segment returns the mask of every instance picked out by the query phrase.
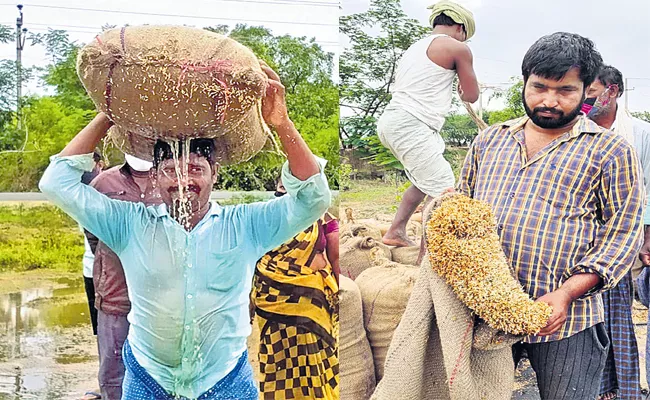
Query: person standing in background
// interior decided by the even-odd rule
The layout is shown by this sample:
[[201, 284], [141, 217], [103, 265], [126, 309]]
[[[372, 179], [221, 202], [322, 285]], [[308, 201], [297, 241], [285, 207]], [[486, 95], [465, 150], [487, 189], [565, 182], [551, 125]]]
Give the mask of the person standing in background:
[[[601, 383], [600, 400], [626, 399], [633, 400], [641, 399], [639, 354], [632, 317], [632, 308], [634, 295], [633, 275], [637, 270], [633, 268], [610, 290], [603, 293], [605, 324], [611, 343]], [[644, 244], [639, 253], [639, 258], [644, 265], [650, 264], [650, 213], [647, 188], [650, 181], [650, 124], [631, 116], [626, 109], [616, 103], [625, 91], [622, 73], [612, 66], [603, 66], [594, 82], [589, 88], [583, 109], [589, 118], [602, 127], [611, 130], [625, 138], [634, 148], [641, 165], [646, 192], [646, 206], [644, 212]]]
[[[122, 358], [122, 349], [128, 334], [129, 326], [127, 316], [131, 308], [126, 281], [122, 264], [118, 256], [108, 247], [89, 232], [85, 230], [85, 235], [94, 255], [94, 262], [92, 272], [94, 287], [94, 304], [97, 317], [97, 336], [99, 355], [99, 368], [98, 377], [102, 400], [120, 400], [122, 396], [122, 385], [125, 372], [125, 368]], [[152, 183], [151, 174], [152, 163], [127, 154], [125, 154], [125, 163], [103, 172], [92, 181], [91, 187], [113, 199], [132, 202], [141, 202], [148, 206], [161, 204], [160, 195]]]

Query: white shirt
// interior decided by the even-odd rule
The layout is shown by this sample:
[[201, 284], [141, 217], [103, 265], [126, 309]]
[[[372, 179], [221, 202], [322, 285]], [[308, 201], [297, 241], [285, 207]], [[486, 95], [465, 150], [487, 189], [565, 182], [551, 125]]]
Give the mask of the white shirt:
[[634, 117], [630, 115], [628, 111], [623, 108], [625, 107], [618, 106], [616, 117], [611, 129], [627, 139], [630, 144], [634, 147], [641, 165], [646, 191], [646, 205], [644, 209], [644, 225], [650, 225], [650, 192], [648, 189], [650, 186], [650, 123]]
[[439, 37], [448, 36], [443, 34], [434, 34], [417, 41], [407, 49], [399, 62], [396, 72], [395, 82], [392, 91], [392, 98], [387, 108], [400, 109], [408, 112], [434, 130], [440, 132], [451, 106], [453, 80], [456, 74], [456, 70], [448, 70], [434, 63], [427, 55], [428, 48], [432, 41]]
[[[93, 274], [94, 256], [92, 252], [89, 243], [84, 233], [84, 249], [85, 249], [82, 261], [83, 267], [83, 276], [86, 278], [93, 278]], [[83, 228], [81, 228], [81, 229], [83, 233]]]

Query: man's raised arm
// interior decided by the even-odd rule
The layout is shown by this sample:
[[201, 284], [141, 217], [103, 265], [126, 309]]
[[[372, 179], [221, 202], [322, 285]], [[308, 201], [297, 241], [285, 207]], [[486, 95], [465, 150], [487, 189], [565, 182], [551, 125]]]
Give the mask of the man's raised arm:
[[81, 177], [84, 171], [90, 171], [93, 166], [92, 152], [106, 134], [112, 123], [105, 114], [100, 113], [68, 143], [61, 153], [51, 157], [51, 162], [39, 182], [39, 189], [50, 201], [59, 207], [118, 254], [122, 249], [128, 238], [133, 221], [128, 222], [137, 205], [131, 203], [112, 200], [90, 187], [81, 183]]

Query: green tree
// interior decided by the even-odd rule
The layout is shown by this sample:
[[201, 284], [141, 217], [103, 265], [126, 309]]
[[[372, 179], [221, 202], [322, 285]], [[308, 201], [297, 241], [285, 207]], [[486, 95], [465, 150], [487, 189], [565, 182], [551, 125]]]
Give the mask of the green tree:
[[452, 114], [446, 117], [445, 122], [441, 130], [441, 134], [447, 144], [451, 146], [462, 147], [468, 147], [471, 143], [478, 133], [478, 128], [476, 124], [468, 114]]
[[4, 167], [0, 169], [0, 191], [37, 191], [37, 183], [48, 164], [50, 156], [59, 152], [94, 116], [94, 111], [63, 106], [55, 97], [32, 97], [24, 100], [23, 114], [25, 122], [24, 128], [27, 140], [22, 151], [16, 152], [7, 152], [0, 154], [0, 164]]
[[[65, 31], [50, 30], [46, 33], [29, 36], [33, 44], [44, 46], [51, 63], [40, 69], [42, 82], [55, 89], [55, 95], [24, 100], [26, 105], [24, 115], [29, 120], [23, 132], [19, 132], [10, 124], [3, 128], [0, 124], [0, 150], [11, 150], [0, 154], [0, 163], [11, 166], [0, 171], [0, 190], [37, 190], [36, 186], [41, 173], [47, 165], [49, 156], [58, 152], [85, 124], [95, 114], [95, 108], [78, 78], [76, 72], [76, 58], [81, 45], [71, 41]], [[329, 161], [326, 171], [332, 187], [336, 187], [338, 180], [338, 93], [331, 77], [333, 59], [331, 54], [325, 52], [311, 39], [286, 36], [275, 36], [266, 28], [237, 25], [231, 32], [224, 25], [207, 29], [227, 34], [252, 48], [254, 52], [278, 71], [287, 89], [287, 100], [291, 116], [300, 132], [315, 153]], [[273, 190], [283, 160], [275, 154], [263, 153], [250, 162], [223, 168], [217, 188], [241, 190]], [[0, 63], [0, 112], [4, 100], [11, 100], [10, 91], [16, 85], [10, 79], [16, 76], [10, 74], [4, 87], [2, 63]], [[106, 143], [102, 146], [112, 161], [122, 161], [122, 157], [114, 147]], [[7, 64], [7, 71], [14, 72], [15, 66]], [[9, 111], [14, 103], [7, 103]], [[14, 180], [13, 176], [21, 177]]]
[[490, 125], [521, 117], [525, 115], [525, 111], [523, 105], [522, 91], [523, 89], [523, 79], [514, 77], [510, 80], [514, 83], [506, 92], [497, 92], [491, 97], [496, 98], [504, 98], [506, 106], [504, 109], [490, 112], [488, 122]]
[[650, 112], [646, 111], [642, 111], [644, 112], [632, 112], [632, 115], [635, 117], [650, 123]]
[[[227, 35], [250, 48], [257, 56], [278, 72], [281, 80], [286, 89], [288, 111], [297, 128], [314, 153], [328, 160], [326, 171], [331, 188], [338, 188], [338, 89], [332, 79], [333, 55], [324, 51], [314, 40], [304, 37], [274, 36], [269, 29], [238, 24], [231, 30], [222, 25], [205, 29]], [[248, 163], [222, 168], [222, 176], [217, 186], [225, 189], [240, 188], [248, 190], [272, 190], [279, 175], [282, 159], [268, 154], [261, 154]]]
[[340, 78], [339, 93], [341, 106], [350, 110], [354, 115], [342, 118], [339, 133], [343, 149], [353, 149], [355, 156], [368, 158], [377, 165], [387, 168], [402, 169], [401, 165], [394, 157], [380, 142], [376, 134], [376, 121], [390, 100], [390, 89], [394, 82], [397, 65], [403, 54], [414, 42], [430, 33], [430, 28], [422, 25], [415, 19], [408, 18], [402, 9], [399, 0], [372, 0], [369, 9], [364, 12], [346, 16], [340, 18], [340, 30], [352, 43], [341, 55], [339, 64]]

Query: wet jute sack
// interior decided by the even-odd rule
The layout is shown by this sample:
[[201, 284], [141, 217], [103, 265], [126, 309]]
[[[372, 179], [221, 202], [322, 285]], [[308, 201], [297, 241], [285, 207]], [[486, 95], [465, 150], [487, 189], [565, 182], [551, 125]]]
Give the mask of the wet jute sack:
[[[376, 400], [418, 400], [422, 399], [443, 400], [506, 400], [511, 398], [514, 381], [514, 368], [511, 345], [522, 338], [493, 329], [477, 318], [468, 307], [461, 302], [446, 281], [434, 271], [427, 253], [419, 269], [416, 282], [399, 325], [395, 331], [386, 358], [383, 377], [372, 396]], [[440, 203], [433, 203], [431, 208], [425, 211], [423, 220], [428, 221], [432, 209]]]
[[384, 362], [395, 330], [399, 324], [408, 302], [418, 274], [418, 268], [393, 262], [381, 254], [377, 254], [375, 262], [378, 266], [367, 269], [358, 276], [355, 282], [360, 289], [363, 303], [364, 321], [368, 339], [372, 350], [377, 381], [381, 380], [384, 374]]
[[340, 253], [339, 258], [341, 274], [351, 279], [356, 280], [359, 275], [367, 269], [375, 266], [373, 261], [375, 257], [375, 252], [380, 253], [383, 258], [390, 259], [391, 251], [387, 246], [376, 240], [370, 237], [352, 237], [340, 246]]
[[340, 281], [339, 301], [340, 329], [339, 343], [340, 381], [340, 398], [347, 400], [365, 400], [369, 399], [375, 388], [376, 383], [373, 356], [366, 334], [364, 326], [361, 294], [358, 287], [354, 281], [342, 275]]
[[270, 132], [261, 115], [261, 100], [267, 87], [267, 78], [251, 50], [230, 38], [201, 29], [176, 26], [152, 26], [119, 27], [105, 31], [80, 50], [77, 61], [77, 71], [80, 79], [97, 108], [105, 113], [115, 124], [108, 135], [122, 151], [150, 161], [153, 155], [153, 145], [158, 138], [170, 141], [197, 137], [214, 138], [216, 142], [216, 160], [223, 165], [246, 161], [262, 149], [271, 138]]

